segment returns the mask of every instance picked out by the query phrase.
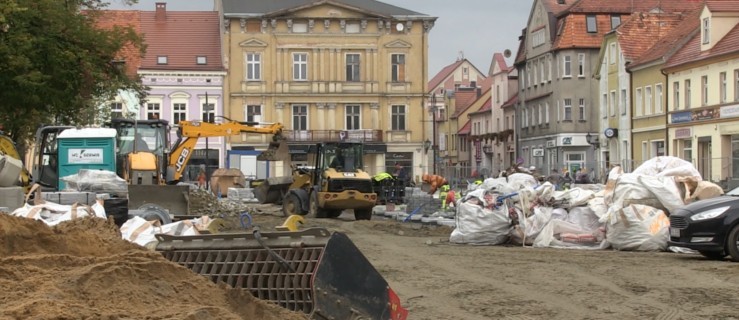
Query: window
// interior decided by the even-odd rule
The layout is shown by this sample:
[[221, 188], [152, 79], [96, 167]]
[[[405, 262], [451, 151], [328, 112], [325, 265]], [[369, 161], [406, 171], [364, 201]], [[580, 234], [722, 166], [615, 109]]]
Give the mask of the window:
[[655, 114], [659, 114], [663, 113], [663, 91], [662, 84], [660, 83], [655, 85]]
[[391, 54], [392, 74], [392, 82], [405, 82], [405, 54]]
[[151, 120], [154, 119], [160, 119], [161, 117], [161, 112], [160, 108], [161, 108], [159, 103], [147, 103], [147, 119]]
[[496, 102], [499, 103], [500, 101], [500, 85], [496, 85], [496, 94], [495, 92], [496, 98]]
[[564, 99], [564, 121], [571, 121], [572, 119], [572, 112], [571, 108], [572, 103], [571, 99]]
[[360, 80], [360, 54], [351, 54], [346, 54], [346, 81], [355, 82]]
[[597, 32], [597, 28], [596, 17], [595, 15], [587, 15], [586, 18], [587, 33], [595, 33]]
[[527, 126], [528, 128], [527, 118], [528, 120], [527, 108], [525, 107], [523, 107], [522, 118], [523, 116], [522, 123], [522, 127], [526, 128]]
[[677, 81], [673, 83], [673, 110], [679, 110], [680, 102], [680, 85]]
[[643, 141], [642, 144], [642, 161], [647, 161], [648, 159], [648, 143], [647, 141]]
[[600, 107], [600, 114], [601, 114], [603, 119], [606, 119], [607, 117], [607, 113], [608, 97], [606, 93], [603, 93], [601, 98]]
[[391, 108], [391, 130], [397, 131], [406, 130], [406, 106], [402, 105], [393, 105]]
[[308, 130], [307, 111], [307, 105], [292, 105], [292, 122], [293, 130], [298, 131], [303, 131]]
[[526, 67], [526, 72], [527, 88], [531, 88], [530, 87], [532, 83], [531, 72], [531, 68], [530, 64], [527, 64]]
[[544, 112], [545, 114], [545, 123], [547, 123], [547, 125], [550, 121], [549, 111], [549, 107], [548, 103], [549, 102], [545, 103], [545, 108]]
[[610, 93], [609, 106], [609, 113], [611, 117], [615, 116], [615, 111], [617, 102], [616, 99], [616, 93], [615, 91], [611, 91]]
[[627, 93], [626, 89], [621, 89], [620, 100], [620, 105], [621, 115], [626, 115], [628, 107], [627, 100]]
[[571, 77], [571, 56], [567, 55], [566, 54], [563, 58], [564, 70], [563, 77]]
[[202, 118], [201, 116], [202, 121], [211, 123], [215, 122], [215, 104], [213, 103], [203, 103], [201, 107], [202, 107]]
[[542, 84], [544, 84], [546, 82], [545, 73], [545, 61], [543, 57], [540, 61], [540, 71], [541, 79], [540, 79]]
[[685, 79], [685, 104], [684, 108], [687, 109], [691, 107], [691, 82], [688, 78], [686, 81]]
[[701, 81], [702, 90], [701, 91], [701, 102], [702, 106], [704, 106], [708, 105], [708, 77], [706, 76], [702, 76]]
[[166, 56], [157, 56], [157, 64], [164, 65], [168, 64], [168, 57]]
[[579, 120], [585, 120], [585, 100], [584, 98], [580, 98], [579, 101]]
[[726, 72], [721, 72], [719, 76], [720, 80], [720, 103], [725, 103], [727, 100], [727, 85]]
[[621, 23], [621, 17], [618, 15], [612, 15], [611, 18], [611, 29], [616, 29]]
[[538, 120], [538, 124], [543, 124], [543, 110], [542, 105], [538, 105], [538, 116], [537, 114]]
[[207, 58], [204, 56], [197, 56], [196, 59], [196, 64], [201, 65], [206, 65], [207, 63]]
[[683, 147], [682, 158], [687, 161], [692, 162], [692, 140], [690, 139], [685, 139], [687, 140], [683, 140]]
[[123, 118], [124, 117], [123, 112], [123, 104], [120, 102], [114, 102], [110, 104], [111, 119], [119, 118]]
[[665, 145], [664, 141], [652, 141], [651, 144], [651, 155], [652, 159], [653, 157], [664, 156], [665, 154]]
[[645, 106], [644, 115], [648, 115], [652, 114], [652, 104], [653, 100], [652, 91], [652, 87], [650, 86], [646, 86], [645, 89]]
[[734, 71], [734, 78], [735, 82], [734, 95], [734, 101], [739, 101], [739, 69], [735, 70]]
[[710, 19], [708, 18], [704, 18], [702, 22], [702, 33], [703, 39], [702, 43], [705, 44], [709, 44], [710, 42]]
[[636, 116], [642, 116], [643, 114], [643, 103], [642, 88], [640, 87], [641, 88], [636, 88], [635, 93], [636, 91], [635, 104], [635, 112]]
[[582, 77], [581, 78], [585, 76], [585, 54], [581, 54], [578, 54], [578, 77]]
[[252, 81], [261, 79], [261, 55], [258, 53], [247, 53], [246, 55], [247, 65], [246, 80], [250, 80]]
[[261, 105], [247, 105], [246, 107], [245, 114], [245, 118], [247, 122], [260, 122], [262, 121], [261, 112]]
[[609, 64], [615, 64], [616, 60], [616, 43], [614, 42], [609, 45]]
[[293, 53], [293, 80], [302, 81], [307, 80], [307, 53]]
[[547, 70], [547, 78], [550, 83], [552, 79], [552, 70], [553, 66], [552, 63], [552, 59], [550, 55], [547, 60], [548, 65]]
[[533, 67], [533, 84], [535, 87], [538, 83], [537, 65], [535, 61], [532, 61]]
[[545, 37], [545, 28], [542, 28], [532, 33], [532, 47], [537, 47], [544, 44], [546, 40]]
[[357, 130], [361, 129], [360, 121], [360, 117], [361, 107], [358, 105], [345, 105], [346, 121], [346, 130]]
[[185, 103], [174, 103], [173, 106], [173, 120], [174, 124], [178, 124], [181, 121], [187, 120], [186, 117], [187, 112]]

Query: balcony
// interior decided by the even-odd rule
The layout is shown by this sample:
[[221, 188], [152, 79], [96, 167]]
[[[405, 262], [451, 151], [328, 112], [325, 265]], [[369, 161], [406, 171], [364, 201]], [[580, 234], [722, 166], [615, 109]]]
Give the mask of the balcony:
[[283, 135], [288, 141], [299, 142], [315, 142], [338, 141], [346, 140], [347, 141], [374, 142], [383, 142], [383, 130], [367, 129], [363, 129], [361, 130], [284, 130]]

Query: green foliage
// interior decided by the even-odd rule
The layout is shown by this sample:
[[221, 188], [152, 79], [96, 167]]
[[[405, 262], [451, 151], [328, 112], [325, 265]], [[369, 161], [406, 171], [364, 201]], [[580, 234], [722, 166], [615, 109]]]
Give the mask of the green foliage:
[[[84, 125], [94, 123], [100, 112], [98, 106], [114, 97], [119, 90], [132, 90], [142, 99], [146, 94], [139, 78], [129, 78], [120, 64], [114, 62], [120, 60], [120, 53], [124, 47], [138, 48], [143, 55], [142, 39], [132, 27], [118, 27], [108, 30], [97, 28], [95, 22], [109, 3], [104, 0], [0, 0], [0, 82], [0, 123], [13, 139], [21, 143], [31, 138], [37, 127], [42, 124], [61, 124]], [[132, 0], [118, 0], [128, 4]]]

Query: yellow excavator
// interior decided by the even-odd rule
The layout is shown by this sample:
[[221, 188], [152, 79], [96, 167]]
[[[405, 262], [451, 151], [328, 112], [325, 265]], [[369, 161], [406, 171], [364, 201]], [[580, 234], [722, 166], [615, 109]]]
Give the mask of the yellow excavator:
[[[14, 142], [6, 135], [0, 130], [0, 155], [4, 155], [18, 160], [23, 162], [23, 160], [16, 148]], [[30, 181], [31, 179], [30, 174], [27, 169], [23, 166], [20, 176], [20, 180], [19, 182], [20, 186], [24, 187], [27, 193], [30, 189]]]
[[266, 161], [289, 161], [289, 152], [282, 134], [283, 125], [279, 123], [243, 122], [229, 120], [228, 122], [222, 123], [213, 123], [197, 121], [180, 121], [177, 133], [178, 139], [174, 144], [171, 151], [166, 175], [168, 184], [176, 183], [180, 180], [187, 164], [192, 156], [194, 148], [199, 138], [212, 137], [221, 137], [245, 133], [270, 134], [274, 136], [267, 150], [263, 151], [256, 159]]

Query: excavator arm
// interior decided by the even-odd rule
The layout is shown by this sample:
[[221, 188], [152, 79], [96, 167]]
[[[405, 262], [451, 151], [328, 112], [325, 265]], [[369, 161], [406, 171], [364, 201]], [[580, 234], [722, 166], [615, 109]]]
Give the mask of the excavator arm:
[[273, 138], [268, 149], [262, 153], [269, 155], [258, 160], [264, 160], [277, 161], [286, 160], [289, 155], [282, 134], [283, 125], [279, 123], [242, 122], [234, 121], [223, 123], [212, 123], [197, 121], [179, 121], [178, 138], [173, 147], [169, 161], [169, 166], [167, 170], [167, 183], [174, 183], [179, 182], [189, 161], [199, 138], [208, 137], [220, 137], [236, 135], [243, 133], [272, 134]]

